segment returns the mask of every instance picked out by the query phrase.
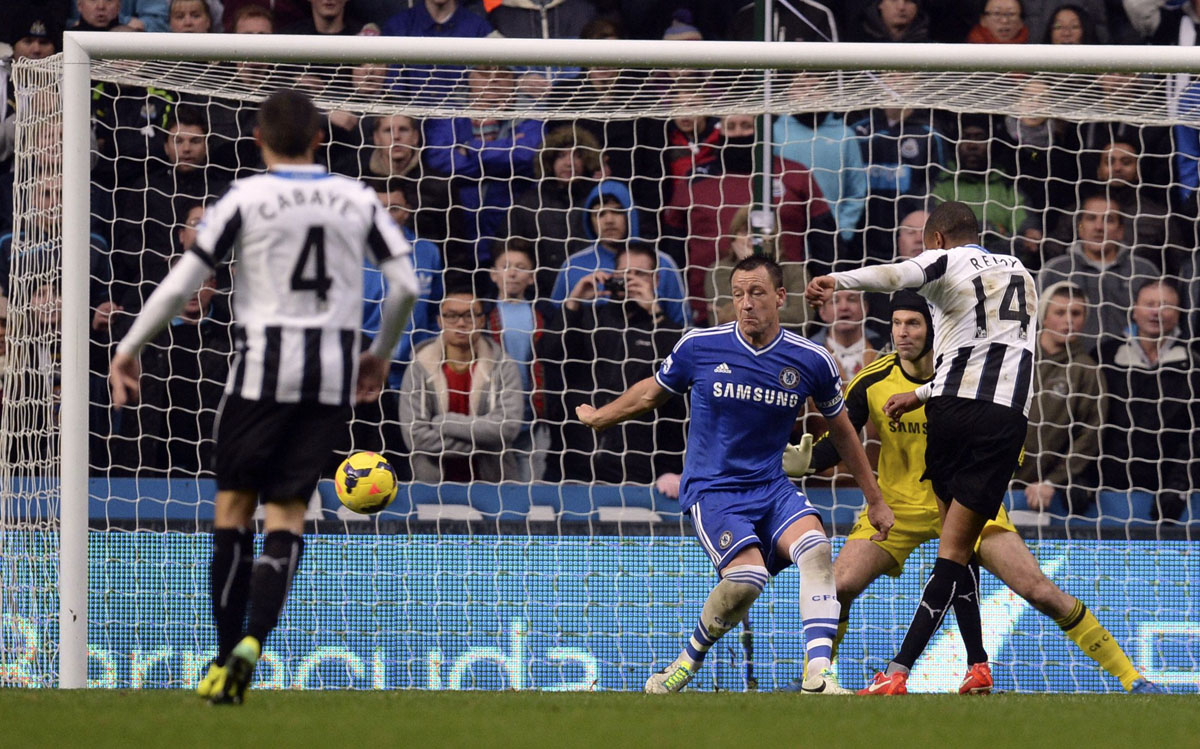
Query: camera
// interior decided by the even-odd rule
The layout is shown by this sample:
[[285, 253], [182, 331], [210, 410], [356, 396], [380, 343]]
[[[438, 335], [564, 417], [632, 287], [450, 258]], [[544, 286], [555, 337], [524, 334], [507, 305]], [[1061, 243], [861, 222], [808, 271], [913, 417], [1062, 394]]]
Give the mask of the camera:
[[618, 278], [612, 278], [605, 282], [605, 288], [609, 291], [611, 300], [623, 300], [626, 296], [626, 284], [624, 279]]

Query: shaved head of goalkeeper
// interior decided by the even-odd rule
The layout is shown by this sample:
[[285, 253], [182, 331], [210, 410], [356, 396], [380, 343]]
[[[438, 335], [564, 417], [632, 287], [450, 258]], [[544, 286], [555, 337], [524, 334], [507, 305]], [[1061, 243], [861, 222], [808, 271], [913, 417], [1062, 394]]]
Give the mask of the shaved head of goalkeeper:
[[276, 155], [288, 158], [297, 158], [313, 153], [321, 141], [324, 129], [324, 119], [321, 113], [307, 96], [295, 90], [281, 90], [267, 98], [259, 111], [255, 137], [258, 145]]

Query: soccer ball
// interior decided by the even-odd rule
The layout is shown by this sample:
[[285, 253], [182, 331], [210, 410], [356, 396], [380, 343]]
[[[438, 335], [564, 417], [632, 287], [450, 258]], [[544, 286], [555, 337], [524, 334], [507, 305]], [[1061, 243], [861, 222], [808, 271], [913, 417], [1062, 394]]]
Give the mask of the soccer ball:
[[395, 471], [383, 456], [373, 452], [358, 452], [351, 455], [341, 463], [335, 474], [334, 480], [337, 497], [345, 507], [359, 514], [373, 514], [387, 507], [394, 499], [399, 489]]

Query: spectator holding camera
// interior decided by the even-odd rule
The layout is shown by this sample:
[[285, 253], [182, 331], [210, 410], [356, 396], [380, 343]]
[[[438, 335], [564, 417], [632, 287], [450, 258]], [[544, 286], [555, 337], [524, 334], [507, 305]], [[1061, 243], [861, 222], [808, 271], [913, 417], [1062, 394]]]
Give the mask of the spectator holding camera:
[[[624, 184], [615, 180], [605, 180], [595, 187], [585, 201], [584, 231], [586, 236], [594, 241], [591, 245], [567, 257], [560, 271], [551, 295], [553, 301], [560, 304], [571, 298], [570, 303], [575, 306], [582, 302], [602, 304], [608, 300], [609, 293], [604, 287], [604, 281], [616, 267], [616, 260], [622, 249], [631, 242], [640, 238], [638, 213], [633, 208], [631, 195]], [[689, 319], [684, 305], [685, 289], [683, 278], [674, 259], [658, 250], [656, 296], [667, 317], [683, 327]], [[580, 287], [581, 282], [590, 276], [592, 281]]]
[[[561, 461], [555, 461], [547, 478], [568, 480], [648, 484], [681, 471], [684, 442], [685, 403], [677, 398], [654, 412], [598, 434], [573, 417], [576, 406], [586, 403], [607, 403], [623, 393], [630, 385], [652, 375], [660, 362], [668, 356], [683, 333], [683, 326], [669, 317], [658, 296], [661, 253], [645, 242], [631, 242], [618, 254], [614, 270], [597, 270], [582, 277], [564, 304], [551, 332], [545, 336], [539, 348], [539, 358], [547, 363], [551, 422], [561, 424], [561, 432], [552, 436], [552, 455], [561, 452]], [[610, 302], [602, 305], [591, 304], [600, 287]]]

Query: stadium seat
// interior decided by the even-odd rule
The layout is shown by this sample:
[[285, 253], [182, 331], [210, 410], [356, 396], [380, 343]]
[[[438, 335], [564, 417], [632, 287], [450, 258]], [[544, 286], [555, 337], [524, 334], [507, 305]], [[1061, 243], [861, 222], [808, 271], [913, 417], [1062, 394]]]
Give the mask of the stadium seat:
[[1143, 492], [1100, 492], [1097, 502], [1102, 525], [1110, 527], [1115, 526], [1120, 527], [1152, 524], [1152, 512], [1154, 504], [1153, 495]]
[[820, 513], [827, 532], [836, 535], [843, 535], [849, 533], [864, 502], [861, 491], [854, 489], [817, 488], [805, 492], [811, 503]]

